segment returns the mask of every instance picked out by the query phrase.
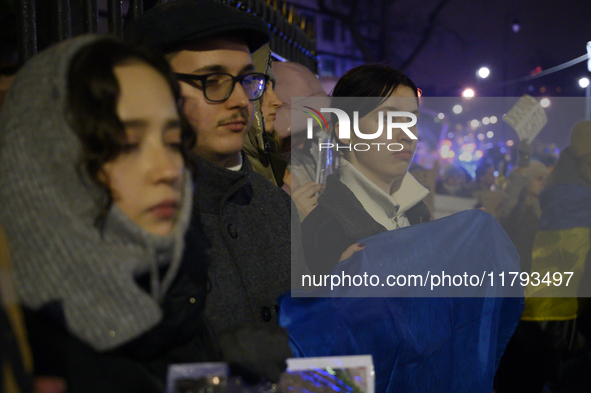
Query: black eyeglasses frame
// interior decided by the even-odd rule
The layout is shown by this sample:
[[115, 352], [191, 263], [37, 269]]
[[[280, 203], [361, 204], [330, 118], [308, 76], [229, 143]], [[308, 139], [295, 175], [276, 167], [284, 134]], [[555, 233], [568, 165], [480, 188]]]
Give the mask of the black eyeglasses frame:
[[[266, 89], [267, 84], [270, 78], [267, 74], [255, 72], [248, 73], [240, 76], [234, 76], [230, 74], [218, 72], [201, 75], [187, 74], [174, 72], [175, 75], [179, 81], [184, 81], [188, 80], [195, 81], [200, 81], [202, 85], [203, 92], [206, 99], [211, 102], [225, 102], [232, 94], [234, 90], [236, 83], [240, 83], [244, 87], [242, 84], [245, 78], [255, 75], [260, 76], [264, 79], [264, 86], [259, 96], [255, 98], [249, 98], [249, 101], [254, 101], [262, 97]], [[207, 78], [214, 75], [222, 75], [229, 76], [232, 80], [232, 87], [227, 95], [224, 99], [217, 100], [213, 100], [208, 97], [206, 92], [205, 83]]]

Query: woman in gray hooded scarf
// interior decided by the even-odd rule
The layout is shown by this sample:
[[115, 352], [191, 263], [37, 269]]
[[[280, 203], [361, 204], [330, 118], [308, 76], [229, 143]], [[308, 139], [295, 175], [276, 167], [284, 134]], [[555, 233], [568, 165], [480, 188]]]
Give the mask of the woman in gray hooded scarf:
[[50, 48], [29, 61], [18, 74], [7, 96], [0, 118], [0, 200], [3, 207], [0, 218], [7, 232], [19, 296], [28, 315], [28, 325], [36, 366], [36, 375], [59, 375], [66, 379], [69, 391], [162, 391], [167, 363], [206, 360], [219, 358], [201, 314], [205, 297], [205, 266], [182, 264], [186, 232], [191, 219], [192, 181], [184, 157], [196, 138], [178, 110], [179, 90], [165, 59], [109, 39], [92, 36], [65, 42]]

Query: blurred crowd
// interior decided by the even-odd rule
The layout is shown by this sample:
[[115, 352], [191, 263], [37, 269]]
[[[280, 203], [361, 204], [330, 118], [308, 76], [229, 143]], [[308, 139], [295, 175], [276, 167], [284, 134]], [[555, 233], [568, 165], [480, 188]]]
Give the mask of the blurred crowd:
[[[496, 167], [492, 161], [483, 158], [477, 168], [474, 180], [462, 166], [449, 165], [444, 167], [435, 184], [435, 192], [440, 195], [457, 197], [493, 215], [500, 223], [518, 252], [521, 272], [550, 273], [577, 269], [578, 262], [583, 281], [587, 277], [584, 272], [591, 262], [588, 219], [580, 219], [589, 215], [591, 178], [589, 172], [591, 121], [583, 121], [576, 124], [571, 131], [570, 144], [560, 152], [559, 160], [552, 166], [548, 166], [539, 158], [534, 156], [532, 147], [526, 142], [521, 142], [517, 148], [518, 156], [513, 169], [506, 175], [501, 174], [502, 168]], [[589, 338], [590, 318], [587, 296], [579, 288], [570, 294], [581, 294], [580, 298], [567, 298], [565, 294], [546, 293], [553, 298], [528, 298], [526, 289], [526, 308], [501, 362], [495, 380], [495, 392], [577, 392], [587, 390], [590, 382], [588, 377], [590, 354]], [[572, 230], [583, 229], [582, 236]], [[579, 285], [587, 287], [588, 283], [582, 281]]]
[[[571, 142], [552, 169], [536, 159], [528, 143], [520, 143], [518, 162], [506, 176], [499, 176], [495, 164], [483, 158], [473, 178], [460, 165], [443, 167], [440, 176], [428, 176], [411, 166], [417, 141], [399, 129], [393, 138], [401, 150], [361, 151], [343, 149], [322, 155], [319, 140], [343, 147], [361, 141], [357, 135], [344, 133], [335, 117], [329, 130], [307, 139], [306, 123], [292, 120], [293, 98], [329, 99], [315, 74], [298, 63], [273, 61], [267, 24], [259, 17], [210, 1], [175, 0], [154, 7], [131, 23], [123, 41], [107, 36], [82, 36], [51, 46], [28, 61], [17, 73], [0, 77], [0, 229], [3, 392], [164, 392], [167, 370], [171, 364], [224, 361], [247, 383], [278, 382], [294, 347], [289, 345], [289, 332], [281, 327], [280, 296], [300, 285], [297, 274], [327, 274], [340, 263], [366, 247], [359, 240], [433, 220], [434, 194], [473, 199], [472, 206], [494, 215], [515, 247], [521, 272], [537, 271], [550, 235], [557, 237], [553, 259], [565, 253], [576, 254], [579, 266], [591, 264], [589, 231], [591, 214], [591, 121], [578, 122], [571, 132]], [[582, 299], [567, 313], [559, 299], [554, 307], [525, 300], [524, 316], [504, 314], [508, 343], [499, 338], [497, 360], [488, 365], [490, 387], [499, 392], [586, 392], [591, 366], [591, 330], [588, 303]], [[420, 91], [411, 79], [389, 66], [373, 64], [353, 68], [338, 81], [330, 97], [352, 113], [359, 110], [359, 127], [367, 133], [376, 129], [376, 113], [391, 108], [418, 113]], [[586, 228], [575, 248], [570, 241], [572, 228]], [[377, 97], [357, 107], [347, 99]], [[463, 228], [448, 227], [460, 240]], [[454, 299], [451, 307], [462, 307], [464, 299]]]

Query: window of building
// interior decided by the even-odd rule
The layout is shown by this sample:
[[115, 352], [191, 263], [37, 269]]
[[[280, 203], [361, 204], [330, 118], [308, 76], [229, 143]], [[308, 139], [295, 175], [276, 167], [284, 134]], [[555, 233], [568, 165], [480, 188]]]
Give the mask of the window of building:
[[324, 18], [323, 20], [322, 27], [322, 38], [327, 41], [332, 42], [336, 41], [335, 40], [335, 21], [332, 19], [328, 18]]
[[347, 35], [349, 31], [349, 30], [346, 25], [342, 24], [340, 24], [340, 26], [339, 33], [340, 31], [339, 38], [340, 42], [345, 43], [347, 42]]
[[315, 16], [313, 13], [307, 12], [304, 10], [305, 11], [300, 11], [300, 13], [301, 17], [305, 19], [306, 23], [306, 28], [310, 27], [310, 26], [314, 27], [315, 23]]
[[322, 57], [319, 61], [319, 74], [320, 76], [324, 76], [331, 77], [336, 75], [336, 63], [335, 59], [328, 57]]

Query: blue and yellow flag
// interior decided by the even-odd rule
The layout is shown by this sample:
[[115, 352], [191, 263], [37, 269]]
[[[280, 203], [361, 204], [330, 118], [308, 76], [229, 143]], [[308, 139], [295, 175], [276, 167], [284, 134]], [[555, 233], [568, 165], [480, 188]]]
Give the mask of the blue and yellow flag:
[[[376, 235], [362, 241], [367, 247], [335, 267], [333, 274], [369, 272], [384, 279], [386, 273], [438, 274], [461, 270], [485, 273], [485, 297], [424, 297], [430, 287], [424, 287], [415, 292], [408, 286], [394, 295], [407, 297], [380, 297], [334, 297], [347, 296], [347, 292], [365, 294], [350, 288], [342, 288], [331, 297], [300, 297], [296, 292], [280, 297], [280, 324], [288, 330], [294, 355], [300, 357], [352, 355], [372, 354], [376, 378], [376, 392], [491, 392], [498, 363], [519, 320], [523, 307], [523, 288], [518, 289], [516, 297], [504, 297], [498, 278], [504, 271], [519, 271], [518, 254], [502, 228], [492, 216], [479, 210], [472, 210], [438, 220]], [[452, 288], [449, 296], [461, 296], [459, 289], [470, 289], [462, 283], [461, 287]], [[326, 296], [327, 288], [318, 288], [314, 293]], [[489, 273], [493, 273], [495, 281], [491, 283]]]
[[591, 188], [569, 184], [564, 184], [551, 187], [543, 192], [540, 197], [540, 204], [542, 208], [542, 214], [532, 253], [532, 262], [531, 273], [540, 277], [542, 285], [530, 285], [525, 289], [526, 305], [522, 319], [528, 321], [562, 321], [576, 318], [588, 302], [586, 298], [591, 296], [591, 277], [588, 265], [591, 261]]

